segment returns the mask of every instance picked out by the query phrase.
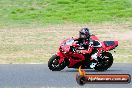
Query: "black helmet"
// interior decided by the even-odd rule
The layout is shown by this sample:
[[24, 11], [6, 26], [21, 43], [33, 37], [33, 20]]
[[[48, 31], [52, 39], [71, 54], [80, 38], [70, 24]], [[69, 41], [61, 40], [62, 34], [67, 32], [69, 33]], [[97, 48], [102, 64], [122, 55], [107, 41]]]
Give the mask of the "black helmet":
[[79, 32], [79, 37], [83, 39], [89, 39], [90, 37], [90, 33], [88, 28], [82, 28]]

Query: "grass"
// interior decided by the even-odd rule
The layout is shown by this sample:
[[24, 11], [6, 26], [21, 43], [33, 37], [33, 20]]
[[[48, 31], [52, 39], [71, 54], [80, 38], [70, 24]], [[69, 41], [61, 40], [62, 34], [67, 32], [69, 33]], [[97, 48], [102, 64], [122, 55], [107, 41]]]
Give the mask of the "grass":
[[6, 27], [25, 27], [23, 26], [30, 27], [38, 25], [36, 26], [42, 26], [50, 24], [62, 24], [70, 22], [71, 23], [82, 23], [80, 24], [87, 23], [96, 23], [112, 21], [117, 21], [115, 22], [127, 20], [132, 17], [132, 1], [130, 0], [20, 0], [0, 0], [0, 26], [1, 28]]

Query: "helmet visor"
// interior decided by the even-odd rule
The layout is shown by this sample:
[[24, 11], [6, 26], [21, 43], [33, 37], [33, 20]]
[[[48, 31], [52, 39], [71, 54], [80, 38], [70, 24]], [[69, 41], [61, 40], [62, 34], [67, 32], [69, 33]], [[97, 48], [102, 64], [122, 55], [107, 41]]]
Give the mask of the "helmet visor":
[[80, 32], [80, 33], [79, 37], [82, 38], [86, 38], [86, 35], [85, 34]]

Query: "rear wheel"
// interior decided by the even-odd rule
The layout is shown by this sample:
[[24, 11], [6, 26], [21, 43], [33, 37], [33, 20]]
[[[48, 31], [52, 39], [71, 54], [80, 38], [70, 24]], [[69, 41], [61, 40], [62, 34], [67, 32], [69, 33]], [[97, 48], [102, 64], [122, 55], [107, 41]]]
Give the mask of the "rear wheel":
[[59, 59], [60, 57], [56, 55], [54, 55], [49, 59], [48, 64], [48, 66], [50, 70], [54, 71], [58, 71], [63, 70], [66, 66], [66, 61], [64, 60], [60, 65], [59, 63]]
[[113, 63], [113, 58], [112, 54], [108, 52], [104, 52], [104, 54], [103, 52], [100, 58], [99, 56], [99, 60], [97, 64], [94, 69], [100, 71], [104, 71], [111, 67]]

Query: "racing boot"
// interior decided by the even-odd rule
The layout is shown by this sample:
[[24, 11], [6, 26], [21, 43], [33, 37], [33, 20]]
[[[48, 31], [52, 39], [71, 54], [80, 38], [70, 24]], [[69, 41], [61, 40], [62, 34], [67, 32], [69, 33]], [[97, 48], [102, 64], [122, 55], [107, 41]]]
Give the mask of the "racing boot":
[[97, 53], [93, 54], [91, 57], [92, 63], [90, 64], [90, 68], [94, 68], [96, 65], [98, 61], [97, 57]]
[[90, 58], [92, 62], [90, 66], [92, 68], [94, 68], [96, 65], [98, 61], [98, 57], [100, 56], [102, 51], [102, 47], [100, 48], [98, 48], [97, 52], [91, 55], [91, 58]]

